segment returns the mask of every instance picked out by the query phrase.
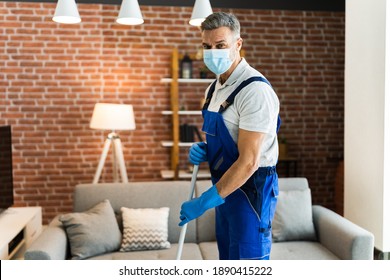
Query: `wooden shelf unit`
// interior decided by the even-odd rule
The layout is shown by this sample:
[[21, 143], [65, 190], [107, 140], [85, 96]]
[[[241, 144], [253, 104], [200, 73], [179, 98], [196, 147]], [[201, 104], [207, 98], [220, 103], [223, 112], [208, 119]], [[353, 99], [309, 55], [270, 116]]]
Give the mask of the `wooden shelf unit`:
[[[173, 147], [174, 144], [173, 141], [162, 141], [161, 144], [164, 147]], [[191, 147], [192, 144], [196, 142], [179, 142], [178, 145], [180, 147]]]
[[[186, 84], [211, 84], [215, 79], [187, 79], [179, 78], [179, 54], [176, 48], [172, 51], [171, 69], [172, 71], [172, 77], [160, 79], [162, 83], [170, 83], [170, 100], [171, 110], [167, 111], [162, 111], [162, 115], [171, 115], [172, 127], [172, 139], [168, 141], [162, 141], [161, 143], [163, 147], [167, 147], [171, 149], [171, 163], [170, 170], [161, 171], [162, 178], [169, 179], [174, 179], [174, 180], [186, 178], [191, 178], [191, 174], [185, 171], [179, 169], [179, 156], [180, 154], [179, 149], [184, 147], [189, 148], [193, 143], [189, 142], [180, 142], [180, 135], [179, 128], [180, 124], [179, 117], [181, 115], [201, 115], [201, 111], [193, 111], [179, 110], [179, 83]], [[205, 171], [201, 171], [197, 174], [199, 178], [210, 178], [210, 174]]]
[[[190, 79], [178, 78], [177, 81], [179, 83], [194, 83], [209, 84], [213, 82], [215, 80], [213, 79], [204, 79], [194, 78]], [[162, 81], [160, 82], [167, 83], [171, 83], [173, 79], [174, 78], [164, 78], [160, 80]]]
[[[201, 115], [201, 111], [200, 110], [196, 111], [189, 111], [185, 110], [182, 110], [178, 111], [178, 114], [181, 115]], [[173, 113], [173, 111], [168, 111], [169, 110], [165, 111], [162, 111], [162, 114], [165, 115], [172, 115]]]

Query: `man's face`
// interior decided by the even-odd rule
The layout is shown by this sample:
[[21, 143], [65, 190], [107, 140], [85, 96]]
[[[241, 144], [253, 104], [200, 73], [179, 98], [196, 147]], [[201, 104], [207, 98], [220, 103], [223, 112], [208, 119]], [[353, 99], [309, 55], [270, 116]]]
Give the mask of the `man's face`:
[[204, 30], [202, 33], [202, 45], [204, 49], [224, 49], [231, 48], [232, 44], [234, 44], [234, 40], [232, 32], [228, 27], [222, 27], [212, 30]]
[[239, 52], [241, 48], [242, 44], [242, 38], [235, 38], [232, 31], [227, 27], [222, 27], [212, 30], [204, 30], [202, 33], [202, 43], [203, 49], [230, 49], [230, 57], [233, 61], [240, 57]]

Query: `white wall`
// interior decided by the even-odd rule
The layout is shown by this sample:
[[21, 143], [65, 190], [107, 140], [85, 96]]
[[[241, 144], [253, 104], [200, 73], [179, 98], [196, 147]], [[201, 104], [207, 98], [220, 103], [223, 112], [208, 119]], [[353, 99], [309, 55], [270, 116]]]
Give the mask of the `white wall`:
[[386, 1], [387, 4], [386, 9], [386, 61], [385, 81], [384, 104], [384, 166], [383, 203], [383, 242], [382, 251], [390, 252], [390, 5], [389, 1]]
[[390, 78], [389, 74], [390, 66], [390, 31], [388, 27], [390, 20], [390, 3], [386, 0], [346, 0], [346, 51], [345, 74], [345, 177], [344, 204], [344, 216], [375, 234], [375, 247], [384, 252], [390, 252], [390, 162], [390, 111], [389, 100]]

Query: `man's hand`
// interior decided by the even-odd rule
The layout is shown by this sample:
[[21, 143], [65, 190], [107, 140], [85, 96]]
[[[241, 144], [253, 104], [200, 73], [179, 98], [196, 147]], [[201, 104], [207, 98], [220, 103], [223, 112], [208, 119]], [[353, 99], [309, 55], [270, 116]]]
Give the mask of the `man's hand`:
[[181, 207], [180, 218], [181, 221], [178, 226], [182, 226], [190, 221], [199, 217], [206, 211], [211, 208], [213, 208], [224, 203], [225, 201], [218, 193], [218, 191], [215, 185], [214, 185], [206, 191], [198, 198], [193, 199], [187, 202], [184, 202]]
[[198, 165], [202, 162], [207, 161], [208, 157], [207, 156], [207, 144], [204, 142], [199, 142], [194, 144], [193, 144], [189, 150], [189, 160], [192, 164], [197, 165]]

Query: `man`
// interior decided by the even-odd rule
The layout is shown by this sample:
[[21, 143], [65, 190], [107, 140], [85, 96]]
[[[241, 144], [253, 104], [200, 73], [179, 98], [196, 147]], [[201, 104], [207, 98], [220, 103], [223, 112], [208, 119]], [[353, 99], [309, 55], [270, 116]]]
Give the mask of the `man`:
[[279, 101], [271, 86], [262, 74], [250, 66], [240, 55], [243, 40], [240, 36], [240, 24], [234, 15], [220, 12], [209, 15], [201, 25], [204, 60], [207, 67], [217, 75], [217, 80], [208, 87], [203, 112], [204, 123], [202, 129], [206, 134], [206, 142], [195, 143], [190, 149], [189, 156], [190, 162], [196, 165], [208, 160], [213, 186], [197, 198], [182, 204], [180, 226], [200, 216], [208, 209], [216, 207], [216, 234], [220, 259], [269, 259], [272, 239], [271, 234], [271, 226], [275, 210], [278, 192], [278, 179], [275, 167], [278, 156], [277, 132], [279, 125]]

